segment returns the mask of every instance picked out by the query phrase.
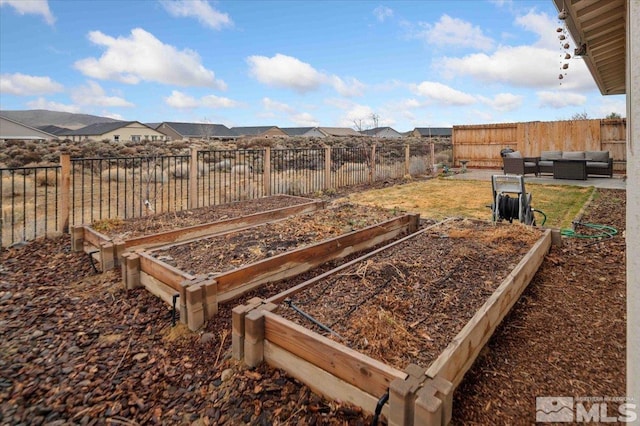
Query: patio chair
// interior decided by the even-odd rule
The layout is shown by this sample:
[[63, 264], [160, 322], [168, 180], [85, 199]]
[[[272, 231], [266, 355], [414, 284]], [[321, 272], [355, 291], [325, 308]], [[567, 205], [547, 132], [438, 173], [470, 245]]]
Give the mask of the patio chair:
[[523, 157], [519, 151], [516, 151], [511, 153], [506, 153], [503, 159], [503, 164], [504, 174], [524, 175], [528, 173], [534, 173], [537, 177], [539, 172], [538, 163], [538, 157]]

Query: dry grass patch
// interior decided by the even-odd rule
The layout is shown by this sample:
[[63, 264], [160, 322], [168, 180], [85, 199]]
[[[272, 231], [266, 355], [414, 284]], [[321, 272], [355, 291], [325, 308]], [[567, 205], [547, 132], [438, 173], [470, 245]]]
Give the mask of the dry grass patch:
[[[435, 179], [410, 183], [404, 185], [372, 190], [348, 195], [352, 202], [392, 209], [398, 209], [419, 213], [422, 217], [440, 220], [449, 217], [464, 217], [485, 220], [491, 220], [491, 212], [489, 207], [492, 203], [492, 187], [489, 181], [470, 181]], [[526, 184], [526, 190], [532, 194], [532, 204], [535, 209], [543, 211], [547, 216], [546, 227], [559, 228], [568, 228], [592, 194], [595, 188], [557, 185]], [[536, 214], [537, 223], [542, 224], [543, 215]]]

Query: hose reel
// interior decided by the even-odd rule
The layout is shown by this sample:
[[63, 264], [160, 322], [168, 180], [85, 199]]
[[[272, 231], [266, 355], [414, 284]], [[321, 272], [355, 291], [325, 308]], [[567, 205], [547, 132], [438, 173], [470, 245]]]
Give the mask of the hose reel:
[[535, 226], [535, 218], [531, 204], [532, 198], [531, 194], [526, 192], [525, 187], [524, 177], [520, 175], [492, 175], [493, 204], [491, 205], [492, 211], [492, 218], [493, 222], [507, 220], [511, 223], [515, 219], [526, 225]]

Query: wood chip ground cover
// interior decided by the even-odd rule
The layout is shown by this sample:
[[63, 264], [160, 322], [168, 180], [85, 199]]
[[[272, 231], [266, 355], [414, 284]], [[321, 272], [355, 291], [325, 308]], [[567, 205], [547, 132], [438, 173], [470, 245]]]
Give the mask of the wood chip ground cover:
[[196, 225], [209, 223], [275, 209], [283, 208], [310, 202], [310, 199], [283, 195], [279, 195], [214, 206], [174, 212], [168, 212], [125, 220], [119, 219], [106, 219], [94, 222], [92, 228], [113, 238], [130, 238], [158, 233]]
[[[306, 386], [265, 364], [250, 370], [230, 360], [230, 317], [234, 304], [221, 303], [219, 315], [207, 323], [202, 333], [189, 333], [182, 325], [171, 329], [171, 314], [163, 302], [143, 289], [124, 292], [118, 270], [95, 275], [85, 254], [71, 251], [69, 236], [36, 240], [23, 247], [0, 251], [0, 423], [9, 425], [72, 424], [155, 424], [176, 425], [299, 424], [362, 425], [371, 423], [371, 417], [352, 407], [315, 396]], [[553, 246], [533, 280], [455, 392], [453, 425], [534, 424], [536, 396], [623, 396], [625, 392], [625, 191], [599, 190], [581, 218], [585, 221], [615, 226], [619, 232], [613, 238], [601, 240], [563, 239], [563, 247]], [[246, 295], [264, 297], [312, 277], [306, 276], [267, 286]], [[337, 266], [337, 262], [319, 268], [318, 273]]]
[[394, 217], [395, 212], [373, 207], [368, 207], [350, 203], [341, 203], [312, 213], [292, 216], [288, 218], [221, 235], [199, 239], [192, 242], [174, 245], [164, 249], [152, 250], [152, 255], [182, 270], [194, 275], [198, 274], [217, 273], [235, 269], [247, 264], [317, 242], [376, 224]]
[[292, 302], [298, 307], [332, 329], [335, 334], [325, 332], [283, 304], [278, 313], [291, 320], [371, 357], [401, 370], [411, 363], [427, 367], [442, 351], [542, 235], [537, 229], [516, 224], [495, 226], [488, 222], [462, 220], [445, 223], [378, 254], [291, 297]]

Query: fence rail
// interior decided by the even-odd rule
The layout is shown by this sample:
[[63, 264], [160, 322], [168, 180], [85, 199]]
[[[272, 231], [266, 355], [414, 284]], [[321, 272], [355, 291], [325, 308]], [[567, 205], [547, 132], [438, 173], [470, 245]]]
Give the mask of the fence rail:
[[142, 157], [71, 158], [67, 155], [61, 155], [60, 165], [43, 167], [0, 168], [0, 248], [44, 236], [68, 232], [69, 226], [106, 220], [119, 220], [165, 212], [212, 206], [277, 194], [306, 195], [347, 186], [428, 173], [433, 165], [433, 144], [415, 146], [391, 145], [368, 147], [306, 149], [276, 149], [191, 151], [190, 155]]

